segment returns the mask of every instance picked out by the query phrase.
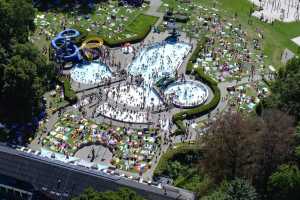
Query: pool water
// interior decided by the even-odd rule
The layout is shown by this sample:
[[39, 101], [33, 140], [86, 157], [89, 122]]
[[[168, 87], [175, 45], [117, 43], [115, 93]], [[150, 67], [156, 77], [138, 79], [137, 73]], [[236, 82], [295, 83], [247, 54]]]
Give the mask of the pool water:
[[208, 98], [208, 90], [207, 86], [206, 86], [200, 82], [194, 81], [178, 81], [168, 86], [164, 93], [167, 97], [171, 99], [174, 105], [180, 107], [184, 108], [195, 107], [200, 105], [204, 103]]
[[146, 90], [142, 87], [135, 85], [123, 85], [119, 87], [117, 86], [107, 89], [108, 95], [108, 97], [113, 99], [120, 104], [125, 104], [132, 107], [152, 108], [153, 106], [157, 106], [162, 104], [162, 101], [152, 89]]
[[163, 43], [158, 43], [144, 49], [140, 53], [133, 62], [133, 63], [129, 65], [128, 70], [129, 74], [134, 76], [141, 75], [144, 80], [144, 85], [150, 87], [154, 84], [159, 80], [165, 77], [175, 77], [176, 71], [182, 64], [186, 55], [188, 54], [191, 49], [191, 45], [184, 43], [171, 43], [161, 42]]
[[98, 62], [95, 61], [95, 62], [86, 63], [82, 64], [76, 64], [74, 68], [71, 71], [71, 77], [74, 81], [85, 84], [97, 84], [102, 82], [103, 80], [108, 78], [112, 76], [112, 74], [109, 68], [109, 67], [102, 63]]

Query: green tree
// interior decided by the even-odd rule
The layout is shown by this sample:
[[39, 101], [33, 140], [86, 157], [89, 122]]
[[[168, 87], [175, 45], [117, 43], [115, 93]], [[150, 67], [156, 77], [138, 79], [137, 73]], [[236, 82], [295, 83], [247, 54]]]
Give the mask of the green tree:
[[300, 171], [298, 167], [294, 165], [285, 165], [287, 164], [280, 166], [278, 170], [270, 176], [268, 184], [269, 197], [270, 196], [272, 200], [281, 200], [285, 199], [292, 200], [299, 200], [300, 198]]
[[27, 41], [30, 32], [35, 30], [34, 20], [35, 16], [35, 10], [32, 5], [32, 0], [17, 0], [19, 1], [11, 0], [0, 0], [0, 22], [1, 26], [0, 33], [0, 39], [1, 37], [0, 44], [5, 47], [9, 49], [10, 44], [19, 42], [23, 43]]
[[264, 107], [276, 107], [282, 110], [288, 111], [291, 114], [295, 116], [299, 121], [300, 117], [300, 100], [299, 102], [300, 96], [300, 59], [293, 59], [287, 63], [286, 68], [281, 68], [276, 79], [271, 87], [272, 95], [264, 100]]
[[139, 196], [133, 191], [129, 189], [125, 188], [119, 189], [118, 191], [114, 192], [110, 191], [104, 192], [98, 192], [91, 188], [89, 188], [85, 190], [80, 196], [73, 198], [73, 200], [144, 200], [143, 198]]
[[248, 181], [241, 179], [237, 178], [229, 182], [225, 182], [215, 191], [211, 194], [200, 199], [203, 200], [256, 200], [258, 195], [257, 194], [255, 189]]
[[14, 56], [10, 58], [9, 63], [3, 68], [1, 84], [2, 86], [0, 91], [1, 93], [0, 100], [1, 104], [0, 113], [0, 118], [6, 122], [18, 122], [20, 123], [31, 122], [32, 118], [38, 114], [42, 110], [41, 99], [49, 84], [49, 80], [53, 80], [55, 77], [55, 70], [53, 64], [47, 64], [45, 58], [41, 55], [39, 51], [27, 42], [26, 44], [19, 44], [14, 47]]
[[242, 179], [238, 179], [238, 178], [228, 184], [226, 188], [225, 193], [229, 196], [228, 200], [256, 200], [257, 198], [257, 194], [255, 189], [249, 182]]
[[33, 117], [38, 115], [42, 109], [41, 98], [43, 94], [49, 87], [51, 80], [55, 80], [55, 68], [52, 62], [48, 64], [46, 58], [42, 55], [40, 51], [35, 48], [34, 45], [28, 42], [28, 37], [31, 31], [34, 31], [35, 27], [34, 26], [35, 10], [32, 5], [32, 0], [22, 0], [18, 1], [10, 0], [0, 0], [0, 22], [1, 26], [0, 33], [0, 102], [0, 121], [8, 123], [25, 123], [32, 122]]
[[200, 200], [227, 200], [229, 199], [229, 195], [228, 195], [224, 192], [220, 190], [219, 190], [217, 191], [216, 191], [209, 195], [201, 198]]

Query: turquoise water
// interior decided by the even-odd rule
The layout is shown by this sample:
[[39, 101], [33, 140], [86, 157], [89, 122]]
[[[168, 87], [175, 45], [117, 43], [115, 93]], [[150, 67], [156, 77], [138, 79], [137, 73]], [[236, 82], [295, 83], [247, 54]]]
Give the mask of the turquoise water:
[[98, 62], [90, 62], [92, 63], [80, 64], [76, 64], [74, 68], [71, 71], [71, 77], [74, 81], [85, 84], [97, 84], [102, 82], [103, 80], [108, 78], [112, 76], [112, 74], [109, 68], [109, 67], [102, 63]]
[[164, 94], [169, 97], [176, 106], [183, 107], [194, 107], [203, 104], [208, 98], [209, 93], [208, 92], [207, 86], [206, 86], [200, 82], [194, 81], [184, 81], [182, 82], [176, 82], [172, 84], [165, 90]]
[[141, 75], [144, 80], [144, 84], [146, 87], [150, 87], [154, 84], [159, 80], [165, 77], [175, 77], [176, 71], [182, 64], [186, 55], [188, 54], [191, 49], [191, 45], [184, 43], [177, 43], [173, 44], [169, 43], [158, 43], [153, 45], [142, 50], [138, 56], [134, 59], [133, 63], [129, 65], [128, 70], [129, 74], [136, 76]]

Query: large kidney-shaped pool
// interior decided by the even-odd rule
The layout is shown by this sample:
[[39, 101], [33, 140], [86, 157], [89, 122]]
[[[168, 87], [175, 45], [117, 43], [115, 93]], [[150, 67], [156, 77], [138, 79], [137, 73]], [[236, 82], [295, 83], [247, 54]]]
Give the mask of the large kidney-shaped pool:
[[144, 80], [144, 85], [149, 87], [156, 83], [159, 80], [165, 77], [175, 77], [176, 71], [181, 65], [183, 63], [184, 59], [187, 55], [191, 49], [191, 45], [184, 43], [173, 43], [163, 42], [161, 43], [157, 43], [153, 45], [143, 49], [133, 62], [128, 68], [128, 73], [134, 76], [141, 75]]
[[171, 99], [173, 104], [178, 107], [183, 108], [190, 108], [198, 106], [206, 102], [207, 98], [208, 100], [209, 92], [207, 86], [202, 83], [197, 81], [193, 81], [189, 80], [190, 81], [181, 81], [175, 82], [169, 85], [166, 89], [164, 93], [167, 97]]

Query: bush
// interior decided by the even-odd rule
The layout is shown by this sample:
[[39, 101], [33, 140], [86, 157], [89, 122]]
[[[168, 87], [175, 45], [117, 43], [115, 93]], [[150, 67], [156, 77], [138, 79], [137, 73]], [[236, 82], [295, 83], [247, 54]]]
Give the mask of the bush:
[[[176, 125], [178, 128], [175, 132], [176, 135], [183, 134], [187, 133], [186, 132], [186, 128], [183, 122], [183, 120], [188, 119], [193, 119], [199, 117], [208, 113], [216, 108], [219, 102], [221, 97], [221, 93], [218, 87], [218, 83], [207, 75], [206, 75], [202, 69], [198, 68], [194, 73], [195, 77], [197, 80], [201, 81], [209, 86], [213, 92], [214, 96], [212, 100], [207, 104], [198, 106], [198, 107], [181, 112], [177, 113], [173, 116], [172, 120]], [[190, 59], [188, 63], [186, 72], [187, 74], [191, 74], [193, 69], [193, 64], [196, 62], [198, 55], [203, 48], [206, 42], [207, 42], [207, 38], [205, 36], [203, 39], [199, 41], [197, 46]]]
[[70, 81], [66, 78], [61, 78], [59, 79], [62, 85], [63, 85], [64, 91], [64, 95], [65, 101], [66, 99], [69, 103], [73, 104], [76, 103], [78, 99], [77, 98], [75, 91], [72, 89]]
[[165, 174], [168, 167], [169, 161], [176, 160], [185, 162], [184, 156], [182, 155], [198, 155], [200, 151], [199, 149], [200, 148], [195, 145], [191, 145], [183, 144], [185, 145], [176, 146], [178, 147], [170, 150], [169, 150], [164, 154], [162, 156], [157, 165], [155, 169], [154, 174], [155, 177]]
[[180, 23], [187, 23], [189, 21], [189, 17], [187, 15], [179, 14], [175, 14], [171, 16], [169, 15], [164, 15], [163, 19], [166, 21], [170, 21], [172, 19], [177, 22]]
[[10, 136], [9, 131], [8, 129], [4, 128], [0, 128], [0, 142], [7, 142], [8, 141]]
[[105, 38], [104, 39], [104, 44], [107, 46], [112, 47], [110, 48], [117, 47], [118, 47], [126, 43], [130, 43], [132, 44], [140, 42], [148, 35], [151, 30], [151, 27], [149, 27], [149, 28], [142, 33], [141, 33], [136, 36], [135, 36], [128, 38], [120, 40]]

